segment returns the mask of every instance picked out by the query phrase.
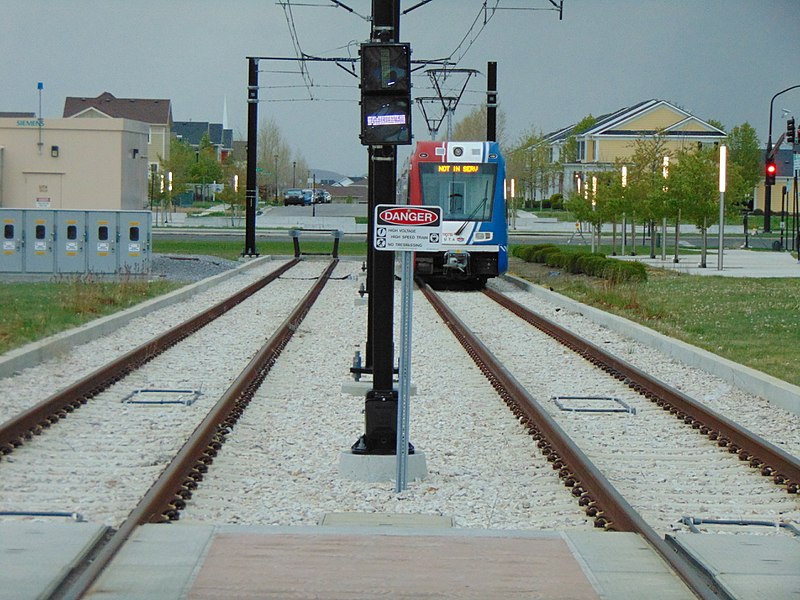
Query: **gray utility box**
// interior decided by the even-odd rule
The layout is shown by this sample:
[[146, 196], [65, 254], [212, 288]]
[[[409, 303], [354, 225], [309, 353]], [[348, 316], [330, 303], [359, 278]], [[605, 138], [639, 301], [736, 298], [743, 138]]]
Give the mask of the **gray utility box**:
[[150, 272], [152, 237], [152, 215], [150, 211], [58, 210], [38, 209], [0, 209], [0, 244], [0, 272], [16, 273], [91, 274], [121, 274], [144, 275]]

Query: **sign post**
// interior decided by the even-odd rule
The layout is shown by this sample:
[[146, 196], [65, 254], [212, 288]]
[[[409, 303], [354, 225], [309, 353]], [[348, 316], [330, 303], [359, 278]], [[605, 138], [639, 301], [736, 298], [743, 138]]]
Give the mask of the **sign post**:
[[373, 247], [379, 251], [401, 251], [401, 269], [402, 277], [401, 308], [401, 339], [399, 361], [399, 394], [397, 416], [396, 451], [396, 493], [407, 488], [407, 468], [409, 444], [409, 419], [411, 372], [411, 348], [413, 301], [413, 251], [438, 251], [441, 243], [441, 207], [422, 207], [403, 205], [377, 205], [375, 209]]

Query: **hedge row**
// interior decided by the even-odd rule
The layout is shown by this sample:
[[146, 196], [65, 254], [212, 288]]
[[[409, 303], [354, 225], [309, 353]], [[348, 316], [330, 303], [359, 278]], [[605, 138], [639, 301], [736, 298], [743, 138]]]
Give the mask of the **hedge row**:
[[552, 244], [540, 244], [527, 246], [514, 246], [511, 254], [528, 262], [537, 262], [575, 274], [583, 274], [604, 278], [614, 283], [633, 281], [639, 282], [648, 280], [645, 265], [634, 261], [624, 261], [608, 258], [604, 255], [599, 253], [573, 252], [563, 252], [559, 247]]

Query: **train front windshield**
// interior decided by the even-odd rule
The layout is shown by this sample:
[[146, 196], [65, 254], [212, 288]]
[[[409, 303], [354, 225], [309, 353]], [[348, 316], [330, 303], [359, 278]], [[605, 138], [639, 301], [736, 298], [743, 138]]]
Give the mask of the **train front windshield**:
[[477, 164], [459, 163], [440, 163], [428, 162], [419, 164], [420, 186], [423, 206], [441, 206], [444, 220], [457, 221], [490, 221], [492, 216], [493, 198], [497, 168], [497, 163], [481, 163]]

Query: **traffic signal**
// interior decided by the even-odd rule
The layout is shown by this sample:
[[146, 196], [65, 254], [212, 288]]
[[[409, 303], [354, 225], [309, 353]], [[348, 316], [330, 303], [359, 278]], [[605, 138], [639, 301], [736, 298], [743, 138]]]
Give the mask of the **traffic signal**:
[[795, 119], [793, 117], [787, 120], [786, 142], [790, 144], [794, 144], [796, 139]]
[[363, 145], [403, 145], [411, 143], [411, 84], [410, 45], [405, 43], [369, 43], [361, 45], [361, 141]]
[[765, 166], [765, 185], [774, 185], [776, 177], [777, 171], [777, 166], [774, 160], [768, 159]]

